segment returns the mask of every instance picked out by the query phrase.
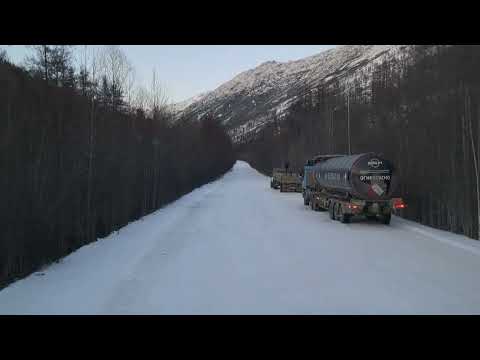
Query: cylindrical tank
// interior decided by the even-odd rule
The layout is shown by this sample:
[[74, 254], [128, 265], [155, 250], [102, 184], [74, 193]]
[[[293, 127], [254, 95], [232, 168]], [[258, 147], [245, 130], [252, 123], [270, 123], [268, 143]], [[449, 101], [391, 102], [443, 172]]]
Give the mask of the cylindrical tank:
[[365, 153], [356, 155], [338, 156], [319, 162], [312, 167], [312, 174], [314, 182], [320, 187], [332, 191], [350, 195], [363, 200], [385, 200], [390, 198], [395, 188], [397, 181], [393, 165], [390, 161], [374, 153]]

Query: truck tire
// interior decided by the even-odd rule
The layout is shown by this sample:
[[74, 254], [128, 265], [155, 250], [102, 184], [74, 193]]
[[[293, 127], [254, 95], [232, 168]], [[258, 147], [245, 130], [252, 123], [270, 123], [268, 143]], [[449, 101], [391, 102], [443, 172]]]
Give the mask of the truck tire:
[[334, 216], [335, 220], [340, 221], [341, 219], [341, 205], [340, 203], [336, 203], [334, 207]]
[[284, 192], [284, 189], [283, 184], [280, 184], [280, 192]]
[[381, 218], [381, 222], [384, 224], [389, 225], [391, 221], [391, 214], [387, 214], [389, 215], [383, 215]]
[[307, 206], [308, 206], [310, 202], [308, 196], [307, 197], [304, 193], [304, 205]]
[[334, 211], [334, 203], [332, 202], [330, 202], [329, 209], [329, 215], [330, 219], [335, 220]]
[[343, 211], [341, 204], [338, 204], [339, 208], [340, 217], [340, 221], [345, 224], [350, 223], [351, 217], [351, 215], [349, 214], [345, 214]]

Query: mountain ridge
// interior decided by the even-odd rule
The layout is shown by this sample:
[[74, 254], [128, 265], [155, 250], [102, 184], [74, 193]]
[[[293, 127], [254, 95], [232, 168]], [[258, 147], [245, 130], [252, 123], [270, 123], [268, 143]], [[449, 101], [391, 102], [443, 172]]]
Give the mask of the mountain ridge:
[[201, 94], [184, 102], [181, 106], [177, 106], [176, 116], [195, 121], [209, 112], [220, 119], [227, 128], [235, 143], [245, 134], [258, 131], [266, 124], [276, 118], [280, 119], [288, 113], [288, 109], [302, 96], [322, 84], [326, 84], [333, 81], [343, 81], [343, 85], [347, 86], [350, 81], [361, 78], [363, 83], [367, 85], [372, 68], [367, 65], [373, 65], [388, 57], [399, 56], [408, 45], [344, 45], [315, 54], [301, 59], [282, 62], [272, 60], [264, 62], [254, 68], [242, 72], [213, 90]]

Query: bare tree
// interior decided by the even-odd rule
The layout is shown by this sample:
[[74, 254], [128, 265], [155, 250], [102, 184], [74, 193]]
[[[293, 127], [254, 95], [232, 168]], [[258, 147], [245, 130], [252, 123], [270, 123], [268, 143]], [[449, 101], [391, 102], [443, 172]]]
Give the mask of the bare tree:
[[49, 45], [33, 45], [29, 46], [34, 53], [26, 57], [25, 62], [25, 66], [33, 75], [38, 75], [48, 82], [49, 80], [49, 64], [50, 54], [52, 47]]
[[87, 93], [89, 86], [88, 60], [88, 46], [84, 44], [82, 53], [80, 55], [80, 60], [79, 69], [80, 67], [79, 76], [79, 88], [81, 91], [82, 95], [87, 95]]
[[0, 48], [0, 65], [1, 63], [5, 63], [9, 62], [8, 56], [6, 50]]
[[133, 68], [126, 56], [119, 46], [113, 46], [109, 45], [104, 47], [101, 56], [101, 69], [102, 75], [105, 79], [110, 89], [112, 99], [111, 100], [112, 109], [118, 109], [123, 103], [123, 98], [128, 88], [129, 77], [133, 71]]
[[26, 58], [25, 63], [28, 70], [34, 75], [39, 76], [48, 83], [52, 81], [56, 85], [73, 87], [74, 83], [74, 76], [75, 72], [73, 66], [73, 46], [69, 45], [34, 45], [29, 47], [34, 51], [31, 55]]
[[472, 124], [471, 108], [471, 104], [470, 93], [467, 86], [465, 94], [465, 114], [467, 125], [467, 132], [468, 132], [471, 144], [472, 155], [473, 159], [473, 163], [475, 174], [474, 174], [476, 182], [476, 194], [477, 216], [477, 237], [480, 241], [480, 186], [479, 171], [477, 153], [475, 144], [474, 139], [474, 134]]
[[73, 86], [74, 84], [73, 52], [73, 46], [69, 45], [58, 45], [53, 47], [51, 51], [49, 72], [50, 70], [50, 78], [52, 78], [57, 86]]
[[145, 112], [147, 111], [147, 107], [149, 102], [149, 93], [147, 89], [143, 86], [138, 86], [134, 91], [133, 97], [132, 100], [132, 105], [137, 109], [139, 109]]
[[85, 45], [85, 73], [88, 74], [88, 71], [91, 75], [91, 81], [92, 87], [90, 92], [89, 90], [91, 104], [90, 105], [89, 143], [88, 144], [89, 148], [88, 155], [88, 168], [87, 191], [87, 196], [86, 219], [87, 219], [86, 230], [88, 240], [91, 241], [95, 235], [94, 221], [95, 215], [92, 210], [93, 181], [94, 159], [96, 134], [95, 127], [95, 113], [96, 91], [99, 57], [98, 52], [93, 49], [92, 52], [90, 64], [90, 71], [87, 70], [87, 48]]
[[159, 118], [160, 116], [165, 114], [167, 106], [168, 100], [165, 89], [158, 80], [156, 75], [156, 71], [154, 68], [152, 71], [152, 79], [150, 93], [150, 104], [149, 102], [150, 109], [154, 118]]
[[133, 107], [132, 106], [134, 102], [135, 92], [135, 77], [136, 79], [135, 69], [132, 67], [130, 72], [128, 74], [125, 85], [125, 95], [126, 101], [129, 107]]

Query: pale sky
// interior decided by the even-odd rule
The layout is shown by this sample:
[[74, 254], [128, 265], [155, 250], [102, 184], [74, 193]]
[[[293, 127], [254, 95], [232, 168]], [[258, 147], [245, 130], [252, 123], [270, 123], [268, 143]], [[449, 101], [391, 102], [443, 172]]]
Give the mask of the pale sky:
[[[152, 70], [156, 68], [157, 78], [165, 88], [170, 101], [177, 102], [187, 99], [202, 92], [212, 90], [244, 71], [259, 65], [264, 62], [272, 60], [282, 62], [294, 60], [313, 55], [334, 47], [336, 45], [120, 45], [135, 69], [137, 83], [141, 83], [147, 86], [151, 78]], [[0, 48], [5, 49], [10, 59], [17, 64], [21, 64], [30, 50], [22, 45], [16, 45], [10, 46], [0, 45]], [[84, 46], [78, 46], [79, 50]]]

